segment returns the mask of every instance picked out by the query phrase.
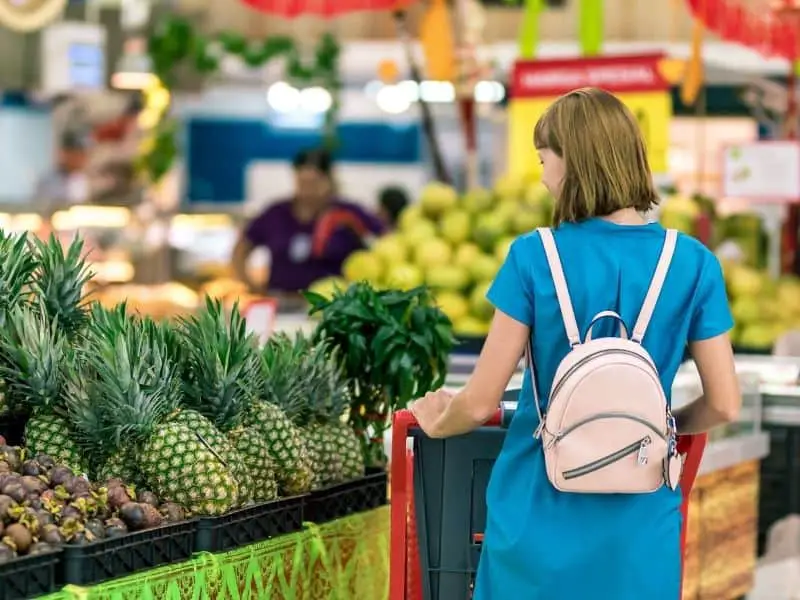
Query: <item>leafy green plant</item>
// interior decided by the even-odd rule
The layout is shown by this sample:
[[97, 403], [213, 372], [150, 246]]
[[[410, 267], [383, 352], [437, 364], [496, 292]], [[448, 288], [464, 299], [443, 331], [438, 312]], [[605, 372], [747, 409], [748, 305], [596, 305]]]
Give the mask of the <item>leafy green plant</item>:
[[375, 466], [384, 464], [383, 437], [388, 415], [396, 409], [405, 407], [410, 401], [444, 384], [449, 355], [455, 343], [450, 321], [436, 306], [430, 292], [423, 287], [407, 291], [377, 290], [367, 283], [357, 283], [342, 291], [336, 291], [331, 299], [306, 291], [305, 296], [311, 305], [310, 314], [321, 317], [313, 336], [328, 343], [340, 362], [348, 383], [350, 398], [349, 422], [361, 437], [367, 465]]

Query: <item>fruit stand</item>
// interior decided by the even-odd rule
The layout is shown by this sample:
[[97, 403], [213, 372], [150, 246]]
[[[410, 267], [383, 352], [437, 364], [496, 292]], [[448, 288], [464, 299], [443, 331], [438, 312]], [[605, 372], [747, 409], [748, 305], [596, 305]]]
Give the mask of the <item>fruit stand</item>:
[[[229, 308], [209, 297], [201, 308], [172, 322], [134, 313], [123, 302], [109, 309], [83, 295], [91, 276], [78, 237], [65, 248], [54, 238], [44, 242], [22, 235], [0, 234], [0, 284], [5, 286], [0, 314], [0, 377], [4, 383], [0, 419], [0, 600], [20, 600], [54, 594], [62, 598], [379, 598], [386, 595], [388, 554], [387, 476], [382, 448], [382, 425], [396, 405], [442, 384], [453, 340], [449, 323], [424, 288], [410, 292], [378, 291], [366, 284], [356, 285], [332, 300], [309, 294], [317, 325], [310, 334], [275, 334], [264, 344], [250, 331], [236, 304]], [[430, 334], [410, 349], [402, 336], [419, 336], [423, 330]]]

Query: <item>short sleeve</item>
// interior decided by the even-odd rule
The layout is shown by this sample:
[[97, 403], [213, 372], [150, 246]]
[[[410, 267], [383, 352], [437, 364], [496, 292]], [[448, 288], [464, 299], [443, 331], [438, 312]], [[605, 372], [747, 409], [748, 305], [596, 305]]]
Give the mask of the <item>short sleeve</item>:
[[507, 257], [497, 274], [487, 294], [487, 299], [499, 310], [525, 325], [532, 326], [534, 321], [533, 291], [529, 265], [522, 248], [525, 239], [520, 238], [513, 242]]
[[713, 254], [709, 253], [705, 261], [698, 283], [698, 291], [695, 297], [695, 304], [689, 331], [689, 341], [700, 341], [712, 338], [727, 332], [732, 328], [734, 324], [729, 305], [722, 269], [718, 259]]

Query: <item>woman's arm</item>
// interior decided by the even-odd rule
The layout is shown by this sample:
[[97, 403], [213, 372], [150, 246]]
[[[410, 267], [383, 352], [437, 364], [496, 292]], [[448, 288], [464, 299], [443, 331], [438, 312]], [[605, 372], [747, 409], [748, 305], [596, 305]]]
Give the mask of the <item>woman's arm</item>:
[[493, 416], [499, 405], [508, 384], [519, 363], [530, 334], [530, 328], [499, 310], [496, 310], [489, 332], [473, 373], [465, 387], [454, 396], [428, 433], [432, 437], [448, 437], [466, 433], [480, 426]]
[[675, 415], [678, 429], [681, 433], [701, 433], [717, 426], [737, 421], [742, 401], [729, 334], [725, 333], [712, 338], [690, 343], [690, 352], [697, 366], [703, 389], [703, 395], [690, 404], [678, 410]]

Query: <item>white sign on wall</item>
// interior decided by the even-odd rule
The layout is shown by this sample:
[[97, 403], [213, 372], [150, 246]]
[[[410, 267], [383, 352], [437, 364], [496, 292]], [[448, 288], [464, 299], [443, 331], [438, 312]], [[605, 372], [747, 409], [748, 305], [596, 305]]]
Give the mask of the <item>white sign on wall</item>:
[[725, 196], [768, 202], [800, 202], [800, 142], [792, 141], [765, 141], [731, 145], [724, 148], [722, 163], [722, 188]]

